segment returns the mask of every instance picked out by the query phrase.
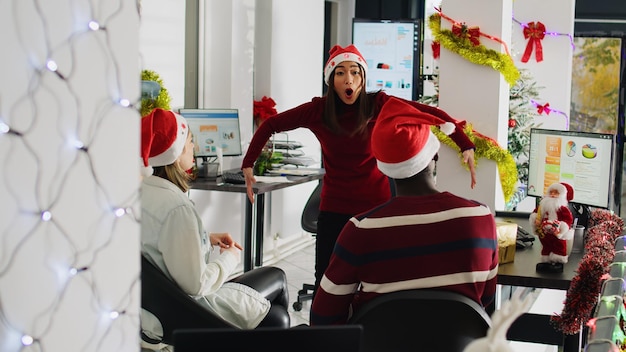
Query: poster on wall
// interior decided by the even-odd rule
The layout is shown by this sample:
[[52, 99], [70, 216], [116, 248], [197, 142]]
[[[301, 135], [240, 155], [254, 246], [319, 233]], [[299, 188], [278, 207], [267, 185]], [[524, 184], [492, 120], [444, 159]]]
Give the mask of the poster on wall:
[[421, 96], [420, 69], [421, 65], [420, 34], [419, 20], [379, 20], [353, 19], [353, 42], [367, 61], [368, 67], [368, 73], [366, 79], [366, 91], [371, 92], [382, 90], [388, 94], [409, 100], [416, 100]]

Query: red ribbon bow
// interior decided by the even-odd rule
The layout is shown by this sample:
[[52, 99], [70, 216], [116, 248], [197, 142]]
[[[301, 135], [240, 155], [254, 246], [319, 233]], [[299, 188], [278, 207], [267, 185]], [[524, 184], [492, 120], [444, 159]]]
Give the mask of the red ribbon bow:
[[453, 23], [452, 30], [453, 34], [461, 38], [465, 38], [469, 39], [471, 43], [475, 46], [480, 45], [480, 31], [478, 26], [469, 27], [463, 23]]
[[543, 59], [543, 53], [541, 41], [545, 36], [546, 29], [543, 23], [539, 22], [531, 22], [526, 26], [524, 26], [523, 32], [525, 39], [529, 40], [522, 58], [521, 57], [521, 62], [525, 63], [529, 61], [531, 55], [534, 47], [535, 51], [535, 57], [537, 62], [541, 62]]
[[276, 114], [277, 112], [275, 108], [276, 103], [273, 99], [265, 96], [264, 95], [260, 101], [253, 101], [253, 116], [259, 126], [263, 122], [268, 118]]
[[551, 109], [549, 107], [549, 103], [547, 103], [543, 105], [537, 105], [537, 113], [541, 115], [545, 110], [546, 115], [550, 114]]

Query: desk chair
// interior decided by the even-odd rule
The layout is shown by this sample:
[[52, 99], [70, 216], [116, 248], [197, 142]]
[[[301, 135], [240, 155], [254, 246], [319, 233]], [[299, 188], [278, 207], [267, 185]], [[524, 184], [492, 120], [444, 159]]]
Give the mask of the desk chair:
[[420, 289], [393, 292], [380, 296], [365, 304], [350, 318], [349, 323], [362, 325], [364, 330], [364, 352], [394, 351], [398, 352], [409, 351], [461, 352], [472, 340], [485, 336], [491, 324], [491, 320], [484, 309], [476, 302], [458, 293], [446, 291]]
[[210, 352], [214, 351], [221, 352], [242, 352], [257, 351], [290, 352], [296, 351], [301, 352], [363, 352], [363, 331], [361, 326], [355, 325], [316, 326], [305, 326], [292, 327], [288, 329], [278, 328], [258, 328], [253, 330], [213, 329], [187, 329], [177, 330], [174, 334], [174, 352]]
[[[306, 203], [301, 216], [301, 226], [305, 231], [316, 234], [317, 230], [317, 221], [319, 213], [319, 209], [322, 184], [321, 180], [313, 191]], [[304, 301], [312, 300], [313, 297], [314, 285], [305, 283], [298, 292], [297, 300], [292, 304], [294, 311], [301, 311]]]
[[234, 326], [215, 315], [204, 306], [192, 298], [161, 272], [161, 270], [149, 261], [142, 254], [141, 265], [141, 307], [155, 315], [159, 320], [163, 328], [163, 337], [161, 341], [155, 341], [142, 333], [142, 340], [152, 344], [160, 343], [173, 344], [173, 330], [185, 328], [225, 328], [238, 329]]

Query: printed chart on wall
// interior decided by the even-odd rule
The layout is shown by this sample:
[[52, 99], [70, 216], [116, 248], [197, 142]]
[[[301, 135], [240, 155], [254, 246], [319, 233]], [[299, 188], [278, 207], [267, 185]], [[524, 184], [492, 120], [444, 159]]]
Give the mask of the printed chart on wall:
[[369, 68], [366, 80], [366, 90], [370, 92], [384, 90], [387, 94], [410, 100], [415, 100], [419, 98], [420, 55], [419, 22], [412, 20], [400, 21], [353, 19], [353, 42], [357, 47], [366, 60]]
[[613, 149], [613, 135], [607, 134], [532, 129], [529, 156], [529, 195], [540, 197], [544, 195], [548, 187], [553, 183], [564, 182], [570, 184], [574, 189], [574, 198], [572, 202], [605, 208], [609, 206], [609, 194], [612, 180], [611, 176]]

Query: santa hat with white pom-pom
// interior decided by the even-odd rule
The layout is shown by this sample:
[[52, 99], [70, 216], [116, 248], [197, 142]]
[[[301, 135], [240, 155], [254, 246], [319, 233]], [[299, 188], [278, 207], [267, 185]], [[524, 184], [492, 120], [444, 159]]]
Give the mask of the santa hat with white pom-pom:
[[445, 121], [431, 114], [423, 112], [401, 100], [391, 97], [382, 107], [372, 132], [371, 143], [373, 154], [377, 160], [378, 168], [387, 176], [398, 179], [408, 178], [425, 169], [438, 152], [441, 143], [431, 131], [431, 126], [439, 126], [442, 132], [449, 136], [455, 129], [454, 124]]
[[153, 174], [153, 167], [164, 166], [174, 163], [182, 153], [186, 142], [189, 131], [188, 125], [185, 118], [171, 111], [157, 108], [141, 119], [141, 154], [143, 167], [141, 172], [142, 176], [148, 176]]

